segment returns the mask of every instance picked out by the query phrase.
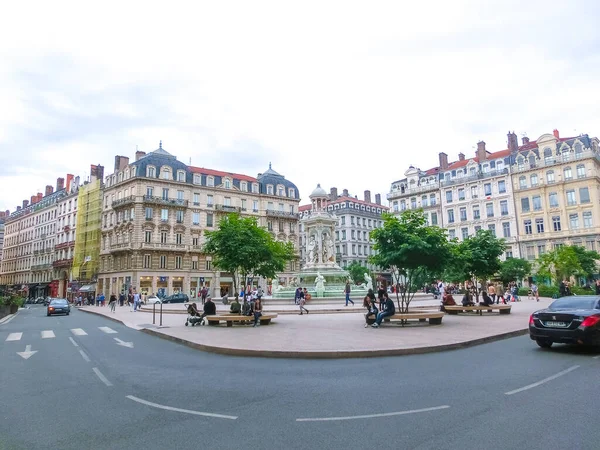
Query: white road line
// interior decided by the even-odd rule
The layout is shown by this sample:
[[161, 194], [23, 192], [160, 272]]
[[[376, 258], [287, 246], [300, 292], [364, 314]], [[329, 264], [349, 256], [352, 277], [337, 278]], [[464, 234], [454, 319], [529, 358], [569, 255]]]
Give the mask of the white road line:
[[69, 330], [71, 331], [73, 335], [78, 336], [83, 336], [88, 334], [83, 330], [84, 329], [79, 328]]
[[21, 338], [23, 333], [19, 332], [15, 332], [17, 333], [10, 333], [6, 339], [5, 341], [19, 341]]
[[41, 331], [41, 338], [44, 339], [50, 338], [54, 338], [55, 336], [54, 332], [51, 330], [43, 330], [45, 331]]
[[93, 370], [98, 377], [105, 385], [109, 387], [114, 385], [100, 372], [101, 371], [97, 368], [93, 368]]
[[570, 372], [579, 368], [579, 364], [571, 367], [556, 374], [539, 381], [515, 390], [510, 391], [505, 393], [505, 395], [511, 395], [533, 388], [560, 377]]
[[78, 347], [78, 345], [75, 340], [71, 337], [69, 337], [69, 339], [74, 346], [77, 347]]
[[99, 329], [105, 333], [110, 334], [114, 334], [118, 333], [118, 332], [108, 327], [98, 327]]
[[367, 415], [349, 416], [336, 417], [316, 418], [299, 418], [295, 420], [298, 422], [305, 422], [328, 421], [334, 421], [353, 420], [375, 418], [394, 416], [405, 415], [447, 409], [451, 407], [448, 405], [442, 405], [442, 406], [403, 411], [386, 413], [371, 414]]
[[83, 350], [79, 350], [79, 352], [83, 358], [86, 362], [90, 362], [90, 358], [87, 355]]
[[2, 319], [0, 319], [0, 325], [3, 325], [8, 323], [16, 317], [19, 312], [18, 310], [17, 312]]
[[131, 395], [128, 395], [127, 398], [136, 402], [149, 406], [169, 411], [178, 412], [195, 415], [202, 416], [218, 418], [233, 420], [237, 420], [237, 416], [233, 416], [210, 413], [190, 410], [177, 408], [158, 404], [141, 399]]
[[593, 357], [593, 359], [600, 359], [600, 355]]

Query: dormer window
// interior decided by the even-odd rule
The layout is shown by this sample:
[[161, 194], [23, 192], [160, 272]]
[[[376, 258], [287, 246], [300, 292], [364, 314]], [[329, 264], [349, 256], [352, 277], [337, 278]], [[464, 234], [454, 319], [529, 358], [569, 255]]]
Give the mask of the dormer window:
[[483, 173], [488, 173], [490, 169], [489, 165], [488, 164], [484, 164], [482, 169]]
[[278, 192], [278, 194], [277, 195], [282, 197], [285, 196], [285, 190], [283, 186], [278, 186], [277, 190]]
[[186, 180], [186, 176], [185, 171], [178, 171], [177, 174], [177, 181], [181, 182], [185, 182]]
[[147, 177], [154, 178], [156, 177], [156, 171], [155, 167], [151, 166], [148, 166], [146, 170], [147, 173], [146, 174]]
[[214, 185], [214, 177], [210, 176], [208, 176], [207, 179], [207, 186], [213, 187]]
[[246, 192], [248, 191], [248, 186], [246, 182], [242, 182], [241, 181], [240, 186], [241, 191]]
[[194, 174], [193, 177], [193, 183], [196, 184], [200, 185], [201, 183], [201, 175], [199, 174]]
[[129, 179], [130, 175], [129, 169], [127, 170], [126, 170], [124, 174], [124, 178], [125, 180]]
[[255, 193], [259, 193], [259, 185], [255, 183], [253, 183], [252, 186], [252, 192]]
[[295, 198], [295, 189], [291, 188], [288, 189], [288, 195], [289, 193], [288, 197], [293, 198]]
[[267, 195], [273, 195], [274, 191], [274, 189], [273, 185], [267, 185]]
[[123, 178], [123, 174], [120, 172], [119, 171], [117, 178], [118, 182], [121, 182]]
[[116, 184], [117, 180], [116, 175], [113, 175], [112, 178], [112, 183], [113, 185]]
[[161, 178], [167, 180], [168, 180], [172, 179], [170, 169], [166, 167], [163, 167], [161, 170]]
[[504, 164], [503, 161], [497, 161], [496, 164], [496, 170], [500, 172], [501, 171], [502, 171], [504, 167], [503, 168]]
[[136, 168], [134, 165], [131, 169], [131, 177], [135, 177], [136, 175]]
[[224, 186], [226, 189], [230, 189], [231, 187], [231, 180], [227, 178], [226, 178], [224, 182]]

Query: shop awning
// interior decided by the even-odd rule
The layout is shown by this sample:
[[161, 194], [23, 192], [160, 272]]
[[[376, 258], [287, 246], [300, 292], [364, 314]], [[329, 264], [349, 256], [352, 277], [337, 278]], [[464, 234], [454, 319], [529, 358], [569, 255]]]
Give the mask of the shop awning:
[[81, 287], [78, 291], [81, 292], [95, 292], [96, 288], [96, 285], [94, 284], [89, 284]]

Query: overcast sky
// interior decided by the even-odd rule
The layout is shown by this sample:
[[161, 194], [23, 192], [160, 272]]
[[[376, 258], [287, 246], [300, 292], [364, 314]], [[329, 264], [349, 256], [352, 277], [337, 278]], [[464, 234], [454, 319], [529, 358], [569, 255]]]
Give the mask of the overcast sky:
[[426, 169], [437, 165], [440, 150], [454, 160], [460, 151], [471, 157], [479, 140], [485, 140], [490, 151], [505, 149], [508, 130], [534, 138], [558, 128], [561, 135], [600, 134], [600, 4], [597, 0], [405, 1], [240, 1], [96, 2], [66, 1], [11, 2], [3, 6], [0, 33], [0, 209], [11, 209], [67, 172], [86, 177], [90, 164], [103, 164], [111, 174], [116, 154], [133, 157], [136, 150], [153, 151], [162, 139], [164, 148], [187, 164], [254, 175], [272, 166], [298, 186], [304, 204], [316, 183], [362, 196], [364, 189], [385, 195], [411, 164]]

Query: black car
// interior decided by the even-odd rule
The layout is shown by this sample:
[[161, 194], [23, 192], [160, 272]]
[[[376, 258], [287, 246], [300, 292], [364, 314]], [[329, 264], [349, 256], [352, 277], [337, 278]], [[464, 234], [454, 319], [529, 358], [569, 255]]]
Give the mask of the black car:
[[557, 299], [546, 309], [534, 312], [531, 316], [529, 322], [530, 338], [543, 348], [550, 348], [553, 343], [579, 344], [584, 345], [600, 346], [600, 296], [570, 296]]
[[177, 293], [179, 294], [174, 294], [170, 296], [168, 296], [162, 299], [162, 303], [185, 303], [189, 302], [189, 298], [187, 294]]
[[54, 314], [63, 314], [70, 315], [70, 306], [67, 300], [63, 299], [52, 299], [49, 303], [47, 307], [47, 316], [50, 316]]

